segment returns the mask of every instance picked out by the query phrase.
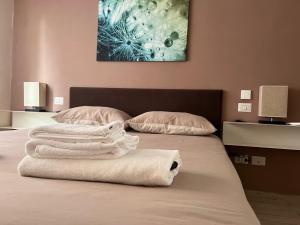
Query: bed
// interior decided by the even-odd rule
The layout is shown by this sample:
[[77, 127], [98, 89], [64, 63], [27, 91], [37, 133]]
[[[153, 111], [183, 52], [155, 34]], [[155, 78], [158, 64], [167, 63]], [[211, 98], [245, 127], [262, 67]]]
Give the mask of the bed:
[[[223, 145], [217, 135], [203, 137], [197, 136], [169, 135], [136, 133], [141, 138], [140, 148], [149, 148], [179, 149], [183, 162], [183, 169], [175, 179], [172, 187], [141, 187], [104, 183], [76, 181], [56, 180], [22, 177], [17, 174], [16, 168], [18, 163], [24, 155], [24, 144], [28, 139], [26, 130], [0, 132], [0, 225], [53, 225], [151, 225], [223, 225], [227, 224], [244, 225], [260, 225], [246, 198], [239, 178], [226, 153]], [[222, 92], [218, 90], [167, 90], [88, 88], [71, 88], [70, 95], [70, 106], [91, 105], [98, 105], [114, 107], [125, 111], [134, 116], [149, 110], [184, 111], [205, 116], [220, 130], [221, 126], [221, 114]]]

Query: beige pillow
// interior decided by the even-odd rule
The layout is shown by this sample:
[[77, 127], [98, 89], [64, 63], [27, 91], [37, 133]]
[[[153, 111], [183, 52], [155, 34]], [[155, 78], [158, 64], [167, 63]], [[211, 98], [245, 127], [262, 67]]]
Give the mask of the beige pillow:
[[173, 134], [194, 135], [207, 135], [215, 132], [216, 129], [206, 118], [188, 113], [176, 112], [151, 111], [153, 112], [147, 112], [131, 119], [125, 122], [132, 128], [137, 131], [143, 132], [154, 133]]
[[109, 123], [113, 121], [120, 121], [124, 122], [129, 119], [131, 118], [128, 114], [120, 110], [112, 108], [106, 107], [80, 106], [82, 107], [77, 107], [73, 108], [60, 112], [52, 117], [55, 120], [60, 123], [78, 124], [89, 125], [103, 125]]

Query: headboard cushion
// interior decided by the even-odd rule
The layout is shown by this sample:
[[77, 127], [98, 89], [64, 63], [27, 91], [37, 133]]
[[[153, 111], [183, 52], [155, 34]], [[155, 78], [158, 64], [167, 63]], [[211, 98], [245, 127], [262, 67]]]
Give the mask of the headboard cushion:
[[222, 105], [222, 90], [192, 90], [170, 89], [140, 89], [118, 88], [101, 88], [79, 87], [70, 87], [70, 107], [85, 106], [103, 106], [116, 108], [126, 112], [133, 117], [148, 111], [162, 111], [185, 112], [206, 117], [219, 131], [221, 129]]

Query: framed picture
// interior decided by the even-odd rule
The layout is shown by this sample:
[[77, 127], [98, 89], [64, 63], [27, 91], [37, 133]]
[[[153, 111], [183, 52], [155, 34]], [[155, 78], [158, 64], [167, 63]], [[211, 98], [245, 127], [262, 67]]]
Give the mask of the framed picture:
[[149, 61], [186, 61], [189, 7], [189, 0], [99, 0], [97, 47], [97, 61], [134, 61], [138, 62]]

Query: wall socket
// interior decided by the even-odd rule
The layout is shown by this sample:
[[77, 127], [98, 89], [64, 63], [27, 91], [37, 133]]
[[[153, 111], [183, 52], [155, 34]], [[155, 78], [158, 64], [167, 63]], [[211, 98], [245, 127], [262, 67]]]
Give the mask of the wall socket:
[[62, 97], [54, 97], [54, 105], [64, 105], [64, 98]]
[[239, 155], [234, 157], [234, 162], [237, 164], [247, 164], [245, 165], [249, 164], [249, 156], [247, 155]]
[[266, 157], [258, 156], [252, 156], [251, 159], [251, 163], [252, 165], [261, 166], [266, 166]]
[[241, 155], [235, 155], [234, 158], [234, 163], [237, 164], [251, 165], [258, 166], [266, 166], [266, 157], [261, 156], [257, 156]]

